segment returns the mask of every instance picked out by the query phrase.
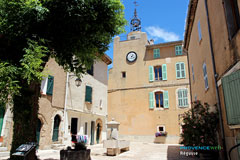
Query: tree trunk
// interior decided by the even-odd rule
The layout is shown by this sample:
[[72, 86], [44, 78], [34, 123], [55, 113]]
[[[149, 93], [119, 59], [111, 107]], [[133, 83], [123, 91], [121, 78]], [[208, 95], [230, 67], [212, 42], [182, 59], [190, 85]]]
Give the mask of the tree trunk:
[[[22, 159], [15, 156], [11, 156], [21, 144], [25, 144], [29, 142], [37, 142], [36, 136], [36, 132], [38, 113], [39, 105], [38, 105], [40, 93], [40, 84], [35, 82], [31, 82], [29, 86], [26, 82], [28, 81], [22, 80], [22, 87], [20, 91], [21, 95], [13, 97], [14, 104], [13, 107], [13, 119], [14, 123], [13, 130], [13, 137], [10, 160], [15, 159], [13, 160]], [[36, 154], [34, 149], [34, 154], [31, 158], [29, 157], [31, 160], [35, 160], [37, 159]]]

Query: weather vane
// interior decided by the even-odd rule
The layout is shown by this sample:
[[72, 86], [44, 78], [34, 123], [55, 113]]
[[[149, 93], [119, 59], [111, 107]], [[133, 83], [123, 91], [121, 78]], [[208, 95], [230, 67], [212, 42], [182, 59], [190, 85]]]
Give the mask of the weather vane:
[[141, 29], [141, 22], [139, 18], [137, 16], [137, 12], [136, 8], [138, 5], [136, 0], [134, 2], [135, 6], [134, 17], [132, 19], [130, 25], [131, 23], [131, 31], [140, 31]]

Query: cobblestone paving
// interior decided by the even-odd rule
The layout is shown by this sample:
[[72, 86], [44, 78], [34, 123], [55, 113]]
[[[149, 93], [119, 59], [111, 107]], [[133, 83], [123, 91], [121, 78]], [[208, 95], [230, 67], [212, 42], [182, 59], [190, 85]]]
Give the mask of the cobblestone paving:
[[[151, 143], [130, 142], [130, 150], [122, 153], [117, 156], [107, 156], [106, 153], [106, 149], [102, 147], [104, 146], [102, 144], [90, 146], [87, 147], [91, 150], [91, 156], [92, 160], [198, 160], [198, 158], [195, 158], [190, 156], [186, 156], [180, 155], [180, 149], [179, 145], [156, 144]], [[39, 150], [37, 154], [40, 159], [43, 160], [59, 160], [60, 158], [60, 151], [58, 150]], [[3, 160], [9, 158], [9, 152], [0, 152], [0, 159]], [[187, 152], [193, 152], [191, 151], [184, 151]]]

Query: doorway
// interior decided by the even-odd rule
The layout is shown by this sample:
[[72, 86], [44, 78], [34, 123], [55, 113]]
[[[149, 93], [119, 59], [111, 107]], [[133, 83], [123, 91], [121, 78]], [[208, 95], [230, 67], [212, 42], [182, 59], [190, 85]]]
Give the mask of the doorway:
[[38, 144], [37, 149], [38, 149], [40, 141], [40, 135], [42, 124], [39, 118], [37, 120], [37, 125], [36, 132], [37, 146]]
[[77, 142], [76, 136], [77, 134], [77, 128], [78, 122], [78, 118], [71, 118], [71, 130], [72, 140], [73, 142]]
[[94, 136], [95, 126], [95, 122], [93, 121], [91, 121], [91, 140], [90, 144], [93, 145], [94, 143]]
[[58, 116], [57, 114], [54, 119], [54, 123], [53, 132], [52, 140], [53, 142], [58, 141], [59, 133], [60, 118], [59, 114]]
[[101, 127], [99, 123], [97, 125], [97, 131], [96, 135], [97, 133], [96, 138], [97, 144], [99, 144], [100, 135], [100, 131]]

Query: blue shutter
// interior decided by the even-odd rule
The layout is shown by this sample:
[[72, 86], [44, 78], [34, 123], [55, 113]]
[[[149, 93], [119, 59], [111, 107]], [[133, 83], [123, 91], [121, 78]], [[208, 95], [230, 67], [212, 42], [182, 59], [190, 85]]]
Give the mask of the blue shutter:
[[149, 107], [150, 109], [154, 109], [154, 93], [153, 92], [149, 92]]
[[180, 63], [176, 63], [176, 77], [177, 79], [181, 78], [180, 65]]
[[92, 87], [88, 86], [86, 86], [85, 100], [87, 102], [93, 103], [92, 102]]
[[50, 75], [49, 74], [48, 79], [47, 90], [46, 94], [51, 95], [53, 95], [53, 89], [54, 81], [54, 77]]
[[164, 99], [164, 108], [169, 108], [169, 104], [168, 95], [168, 91], [164, 91], [163, 95]]
[[149, 80], [150, 82], [154, 81], [154, 71], [153, 66], [149, 66]]
[[182, 55], [182, 46], [175, 46], [175, 55]]
[[198, 22], [198, 30], [199, 38], [199, 42], [202, 38], [202, 35], [201, 30], [200, 19]]
[[162, 80], [167, 80], [167, 66], [168, 65], [164, 64], [162, 66]]

